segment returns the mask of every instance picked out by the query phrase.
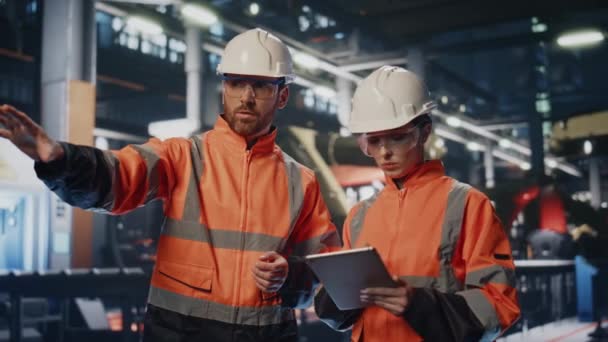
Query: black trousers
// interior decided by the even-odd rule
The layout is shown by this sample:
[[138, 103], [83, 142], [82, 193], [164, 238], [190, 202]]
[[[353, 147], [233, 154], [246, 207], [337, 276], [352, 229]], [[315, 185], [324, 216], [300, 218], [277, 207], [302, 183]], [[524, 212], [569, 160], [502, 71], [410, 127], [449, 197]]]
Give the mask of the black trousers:
[[259, 342], [298, 342], [297, 327], [295, 320], [276, 325], [262, 326], [257, 326], [230, 324], [213, 320], [199, 318], [184, 315], [148, 304], [144, 325], [144, 342]]

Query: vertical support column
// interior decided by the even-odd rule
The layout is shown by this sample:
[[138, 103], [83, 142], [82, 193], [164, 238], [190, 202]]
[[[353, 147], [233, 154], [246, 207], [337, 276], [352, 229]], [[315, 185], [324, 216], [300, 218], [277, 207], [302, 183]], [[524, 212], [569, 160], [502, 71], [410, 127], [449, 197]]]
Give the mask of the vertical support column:
[[599, 161], [596, 157], [592, 157], [589, 161], [589, 185], [591, 196], [591, 206], [596, 210], [600, 208], [601, 204], [601, 187], [600, 170]]
[[341, 77], [337, 77], [336, 81], [338, 109], [337, 114], [338, 120], [342, 127], [341, 126], [340, 134], [343, 136], [348, 136], [351, 134], [348, 128], [348, 123], [350, 115], [351, 107], [351, 101], [353, 93], [352, 85], [351, 81]]
[[484, 159], [485, 183], [486, 189], [490, 189], [494, 188], [495, 184], [495, 180], [494, 178], [495, 174], [495, 170], [493, 154], [494, 144], [490, 141], [488, 141], [485, 146]]
[[[550, 133], [551, 127], [550, 121], [551, 117], [550, 83], [548, 75], [549, 62], [547, 50], [547, 45], [544, 41], [540, 41], [532, 48], [533, 70], [533, 80], [536, 90], [535, 113], [529, 116], [529, 135], [531, 151], [531, 161], [532, 173], [537, 182], [540, 184], [545, 174], [545, 164], [544, 159], [546, 148], [544, 136]], [[534, 17], [531, 22], [532, 26], [531, 29], [534, 33], [537, 25], [541, 24], [538, 18]]]
[[532, 175], [537, 182], [540, 182], [544, 174], [545, 167], [544, 158], [544, 140], [542, 132], [542, 118], [536, 113], [532, 113], [528, 118], [529, 141], [531, 152], [531, 171]]
[[[545, 184], [545, 153], [546, 149], [545, 134], [549, 132], [550, 128], [551, 105], [550, 98], [550, 87], [548, 73], [549, 63], [546, 43], [542, 40], [531, 47], [533, 70], [532, 85], [536, 90], [534, 111], [528, 116], [529, 124], [529, 138], [531, 153], [531, 175], [537, 184]], [[530, 210], [533, 214], [528, 217], [528, 224], [534, 229], [539, 228], [540, 222], [540, 201], [534, 201], [529, 205]], [[535, 33], [535, 27], [540, 23], [537, 17], [533, 17], [531, 24], [531, 31]]]
[[202, 63], [201, 32], [200, 28], [193, 25], [188, 25], [186, 28], [186, 41], [187, 49], [185, 57], [185, 71], [187, 75], [187, 93], [186, 106], [187, 118], [193, 122], [196, 126], [193, 131], [197, 131], [200, 127], [201, 119], [201, 102], [202, 94], [201, 90], [202, 80]]
[[[54, 0], [51, 5], [44, 6], [41, 72], [41, 124], [51, 136], [57, 139], [83, 145], [92, 145], [95, 114], [96, 37], [96, 29], [94, 0]], [[53, 196], [51, 203], [51, 210], [49, 263], [51, 268], [82, 267], [90, 267], [92, 258], [92, 214], [79, 209], [73, 209]]]

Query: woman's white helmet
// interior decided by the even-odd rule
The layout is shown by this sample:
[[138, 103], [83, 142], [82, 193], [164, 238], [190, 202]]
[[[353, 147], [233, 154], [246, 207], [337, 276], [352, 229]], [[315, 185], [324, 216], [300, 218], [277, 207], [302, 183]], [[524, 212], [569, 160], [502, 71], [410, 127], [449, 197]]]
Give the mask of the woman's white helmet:
[[349, 128], [352, 133], [365, 133], [382, 131], [397, 128], [407, 124], [417, 117], [431, 112], [435, 105], [424, 82], [413, 73], [403, 68], [391, 66], [383, 66], [370, 74], [358, 85], [352, 100], [352, 109], [349, 124]]
[[225, 47], [221, 62], [217, 68], [217, 74], [235, 74], [256, 76], [277, 77], [284, 77], [286, 82], [289, 83], [295, 79], [291, 55], [286, 45], [278, 38], [264, 30], [256, 28], [244, 32], [236, 36], [228, 42]]

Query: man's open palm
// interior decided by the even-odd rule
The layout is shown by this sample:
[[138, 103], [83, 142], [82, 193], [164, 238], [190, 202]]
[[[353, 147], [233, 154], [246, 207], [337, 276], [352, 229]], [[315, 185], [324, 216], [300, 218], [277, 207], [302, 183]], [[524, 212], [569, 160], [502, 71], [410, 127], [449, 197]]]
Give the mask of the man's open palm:
[[59, 144], [48, 136], [45, 131], [24, 113], [19, 111], [13, 107], [8, 105], [1, 105], [0, 110], [0, 136], [9, 140], [19, 149], [31, 158], [36, 161], [48, 162], [60, 158], [63, 154], [63, 150]]

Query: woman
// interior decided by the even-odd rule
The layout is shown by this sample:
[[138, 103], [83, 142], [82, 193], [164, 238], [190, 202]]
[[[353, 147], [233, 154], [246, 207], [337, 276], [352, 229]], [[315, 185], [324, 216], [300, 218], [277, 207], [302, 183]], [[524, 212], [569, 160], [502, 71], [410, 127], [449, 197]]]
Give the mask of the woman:
[[349, 129], [356, 134], [363, 153], [373, 158], [386, 175], [386, 187], [375, 196], [356, 205], [349, 213], [342, 231], [345, 249], [370, 245], [375, 247], [399, 286], [395, 288], [370, 288], [361, 290], [361, 300], [366, 306], [361, 310], [339, 311], [325, 291], [321, 290], [315, 298], [315, 308], [320, 318], [335, 329], [344, 330], [352, 328], [351, 341], [438, 341], [493, 340], [519, 317], [519, 311], [514, 281], [514, 267], [508, 240], [488, 198], [480, 192], [445, 175], [441, 161], [424, 161], [424, 145], [432, 131], [431, 111], [434, 107], [424, 83], [412, 73], [402, 68], [385, 66], [375, 71], [360, 83], [354, 95]]

